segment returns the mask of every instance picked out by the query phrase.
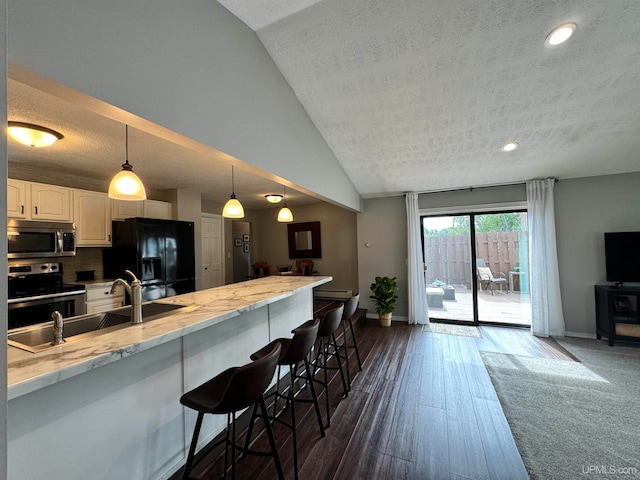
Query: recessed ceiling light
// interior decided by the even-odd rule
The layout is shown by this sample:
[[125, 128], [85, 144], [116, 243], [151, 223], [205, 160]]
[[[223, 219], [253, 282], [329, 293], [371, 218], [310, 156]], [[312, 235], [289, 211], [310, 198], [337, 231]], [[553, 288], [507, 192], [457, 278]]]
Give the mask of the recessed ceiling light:
[[573, 34], [577, 28], [577, 25], [574, 23], [567, 23], [557, 27], [548, 34], [545, 40], [545, 46], [550, 47], [554, 47], [567, 41]]
[[515, 150], [520, 145], [516, 142], [511, 142], [506, 144], [500, 149], [504, 152], [509, 152]]

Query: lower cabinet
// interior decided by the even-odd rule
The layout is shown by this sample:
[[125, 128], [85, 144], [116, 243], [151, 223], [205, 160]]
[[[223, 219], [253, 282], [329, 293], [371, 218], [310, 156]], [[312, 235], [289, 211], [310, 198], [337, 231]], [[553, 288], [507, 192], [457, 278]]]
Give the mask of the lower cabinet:
[[125, 305], [125, 299], [124, 288], [122, 285], [118, 285], [114, 293], [111, 293], [111, 287], [113, 282], [109, 281], [86, 285], [86, 313], [96, 313], [109, 311], [121, 307]]

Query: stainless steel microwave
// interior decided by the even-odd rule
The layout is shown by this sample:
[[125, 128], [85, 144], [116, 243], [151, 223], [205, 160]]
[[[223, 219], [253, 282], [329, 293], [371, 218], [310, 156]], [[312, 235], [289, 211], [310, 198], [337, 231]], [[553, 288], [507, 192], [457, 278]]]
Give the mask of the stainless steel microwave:
[[74, 256], [76, 252], [75, 239], [75, 223], [33, 221], [9, 219], [7, 223], [8, 251], [8, 258], [28, 258]]

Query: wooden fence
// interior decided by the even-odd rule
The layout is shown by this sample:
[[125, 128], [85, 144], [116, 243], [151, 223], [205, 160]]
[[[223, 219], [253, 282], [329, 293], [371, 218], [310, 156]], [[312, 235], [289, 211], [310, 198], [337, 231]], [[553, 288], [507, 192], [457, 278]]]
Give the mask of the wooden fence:
[[[471, 267], [471, 256], [470, 239], [468, 235], [458, 236], [425, 237], [425, 255], [427, 270], [426, 280], [428, 285], [437, 279], [453, 285], [464, 285], [471, 289], [472, 281], [472, 275], [475, 275], [476, 269]], [[521, 241], [519, 232], [497, 232], [493, 233], [476, 233], [476, 259], [483, 259], [496, 278], [502, 271], [508, 279], [508, 272], [513, 270], [521, 264], [520, 255], [520, 245]], [[525, 243], [522, 254], [527, 255]]]

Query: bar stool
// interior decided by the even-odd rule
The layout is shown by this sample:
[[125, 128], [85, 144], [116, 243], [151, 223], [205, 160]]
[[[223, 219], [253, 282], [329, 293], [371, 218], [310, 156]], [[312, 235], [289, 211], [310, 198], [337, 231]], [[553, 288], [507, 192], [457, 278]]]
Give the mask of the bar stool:
[[[283, 424], [292, 430], [293, 455], [295, 478], [298, 479], [297, 439], [295, 406], [294, 402], [313, 402], [318, 423], [322, 437], [325, 436], [322, 420], [313, 382], [309, 381], [312, 377], [308, 356], [316, 340], [318, 330], [320, 326], [320, 319], [315, 319], [307, 322], [292, 331], [294, 335], [292, 339], [278, 338], [250, 356], [251, 360], [258, 360], [262, 358], [272, 350], [274, 344], [279, 343], [283, 346], [278, 360], [276, 391], [266, 396], [275, 396], [272, 420]], [[312, 400], [296, 398], [295, 379], [304, 379], [310, 387]], [[279, 398], [283, 398], [287, 401], [286, 405], [291, 405], [291, 424], [277, 416], [277, 402]], [[289, 366], [289, 374], [290, 380], [286, 395], [279, 390], [280, 371], [282, 366]], [[257, 407], [254, 406], [253, 414], [250, 421], [245, 445], [246, 449], [249, 445]], [[305, 366], [305, 376], [296, 375], [301, 362]]]
[[[182, 480], [188, 480], [193, 466], [193, 461], [198, 438], [205, 413], [218, 414], [227, 414], [227, 428], [225, 437], [210, 448], [214, 448], [225, 442], [225, 462], [224, 479], [228, 468], [228, 451], [230, 445], [232, 452], [232, 478], [235, 480], [236, 449], [244, 453], [262, 456], [273, 456], [279, 478], [283, 480], [284, 476], [279, 458], [264, 399], [264, 392], [268, 387], [275, 372], [276, 365], [281, 351], [281, 345], [278, 343], [261, 359], [240, 367], [231, 367], [210, 380], [181, 396], [180, 403], [187, 407], [197, 411], [198, 415], [190, 448]], [[236, 412], [253, 405], [259, 405], [261, 410], [270, 446], [271, 452], [251, 451], [236, 445]], [[232, 432], [230, 441], [229, 434], [230, 428]]]
[[[319, 343], [314, 360], [311, 363], [313, 367], [313, 380], [323, 385], [325, 389], [325, 394], [327, 418], [327, 427], [330, 427], [330, 418], [328, 383], [329, 384], [327, 369], [336, 369], [339, 371], [345, 396], [348, 397], [348, 390], [342, 366], [342, 359], [336, 339], [335, 333], [340, 325], [344, 309], [344, 305], [340, 305], [339, 307], [329, 310], [321, 320], [317, 336]], [[329, 367], [327, 364], [328, 360], [335, 355], [338, 365], [337, 367]], [[318, 379], [314, 376], [318, 369], [322, 369], [324, 374], [324, 381]]]
[[[355, 313], [359, 304], [359, 294], [356, 294], [348, 299], [345, 303], [342, 318], [342, 326], [343, 332], [342, 343], [337, 347], [344, 349], [345, 354], [347, 385], [350, 392], [351, 386], [351, 380], [348, 357], [348, 348], [356, 349], [355, 350], [359, 371], [362, 371], [362, 366], [352, 320], [352, 317]], [[346, 325], [348, 321], [352, 344], [348, 342], [347, 335], [347, 330]]]

